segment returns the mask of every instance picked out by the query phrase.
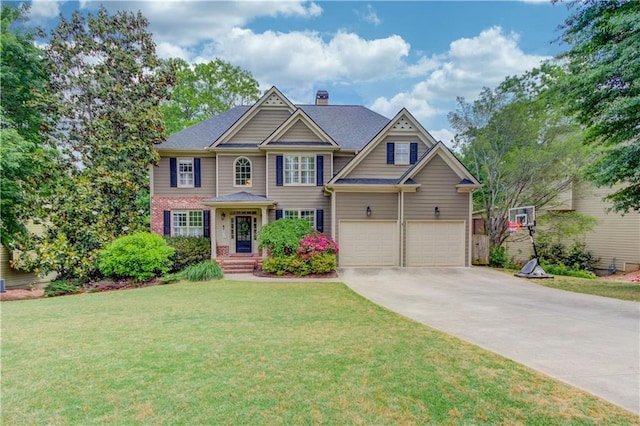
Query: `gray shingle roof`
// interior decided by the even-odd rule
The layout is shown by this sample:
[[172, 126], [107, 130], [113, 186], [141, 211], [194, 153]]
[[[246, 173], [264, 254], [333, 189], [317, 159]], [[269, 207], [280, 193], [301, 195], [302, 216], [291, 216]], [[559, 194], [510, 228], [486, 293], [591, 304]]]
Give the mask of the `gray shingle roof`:
[[[389, 123], [389, 119], [363, 106], [343, 105], [300, 105], [299, 107], [342, 148], [352, 150], [360, 150]], [[156, 145], [156, 149], [202, 149], [208, 147], [242, 116], [251, 107], [247, 106], [239, 106], [196, 124], [172, 135], [162, 144]]]
[[267, 202], [271, 201], [264, 196], [252, 194], [245, 191], [229, 194], [223, 196], [211, 198], [212, 199], [203, 200], [203, 202], [259, 202]]
[[239, 106], [231, 109], [180, 131], [169, 136], [167, 140], [161, 144], [156, 145], [156, 149], [202, 149], [208, 147], [243, 115], [250, 107], [246, 106]]

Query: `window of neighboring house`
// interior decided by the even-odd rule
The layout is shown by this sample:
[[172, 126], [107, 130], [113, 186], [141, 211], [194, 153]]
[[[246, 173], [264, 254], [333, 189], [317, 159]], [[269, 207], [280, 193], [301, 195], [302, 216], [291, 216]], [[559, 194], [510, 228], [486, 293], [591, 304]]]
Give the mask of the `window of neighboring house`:
[[407, 165], [410, 163], [410, 143], [399, 143], [395, 142], [395, 150], [394, 157], [395, 159], [394, 164]]
[[172, 211], [172, 229], [171, 236], [188, 236], [203, 237], [203, 214], [202, 210], [194, 210], [192, 211]]
[[194, 163], [193, 158], [178, 158], [178, 187], [194, 187]]
[[234, 166], [234, 171], [235, 175], [234, 186], [245, 186], [249, 187], [252, 186], [251, 165], [250, 160], [244, 157], [240, 157], [235, 161]]
[[315, 184], [315, 170], [316, 158], [314, 155], [310, 156], [284, 155], [284, 169], [285, 185], [311, 185]]
[[313, 229], [316, 229], [315, 221], [316, 215], [315, 210], [309, 210], [297, 209], [295, 210], [284, 210], [284, 218], [287, 219], [305, 219]]

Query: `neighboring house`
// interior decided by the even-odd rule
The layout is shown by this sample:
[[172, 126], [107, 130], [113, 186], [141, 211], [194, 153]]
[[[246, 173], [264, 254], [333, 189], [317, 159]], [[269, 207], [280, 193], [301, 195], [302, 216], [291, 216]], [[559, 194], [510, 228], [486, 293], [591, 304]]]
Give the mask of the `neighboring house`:
[[151, 230], [162, 235], [189, 235], [210, 237], [213, 259], [237, 255], [261, 257], [256, 237], [262, 226], [281, 218], [305, 218], [316, 229], [335, 239], [340, 247], [339, 266], [468, 266], [470, 262], [471, 192], [481, 185], [442, 142], [437, 142], [405, 108], [390, 120], [362, 106], [329, 105], [327, 91], [318, 91], [315, 105], [294, 105], [274, 86], [253, 105], [237, 107], [174, 134], [156, 148], [162, 159], [151, 171]]
[[[552, 209], [559, 211], [574, 211], [595, 218], [597, 222], [593, 230], [587, 232], [578, 239], [583, 241], [587, 250], [599, 259], [598, 268], [604, 270], [628, 272], [640, 269], [640, 211], [631, 211], [624, 215], [609, 210], [612, 205], [602, 199], [613, 190], [606, 188], [596, 188], [586, 183], [580, 183], [573, 186], [560, 195], [560, 205]], [[526, 234], [526, 230], [520, 230], [520, 238], [508, 237], [506, 247], [509, 254], [517, 260], [524, 261], [530, 257], [532, 250], [529, 238], [521, 238]], [[571, 245], [573, 241], [567, 241], [566, 245]]]
[[[6, 288], [29, 288], [35, 286], [41, 286], [48, 283], [55, 277], [54, 272], [43, 278], [41, 278], [32, 273], [17, 270], [11, 267], [11, 262], [13, 258], [19, 252], [9, 252], [4, 246], [0, 245], [0, 279], [4, 279]], [[39, 234], [43, 232], [43, 226], [39, 224], [34, 224], [31, 220], [25, 225], [28, 231], [35, 234]]]

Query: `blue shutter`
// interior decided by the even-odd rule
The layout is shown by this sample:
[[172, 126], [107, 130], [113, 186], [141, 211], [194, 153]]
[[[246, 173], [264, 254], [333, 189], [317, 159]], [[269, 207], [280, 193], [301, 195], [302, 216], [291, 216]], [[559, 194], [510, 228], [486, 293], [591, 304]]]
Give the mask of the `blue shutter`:
[[324, 159], [323, 155], [318, 155], [316, 158], [316, 185], [318, 186], [322, 186], [323, 184], [323, 159]]
[[203, 210], [203, 237], [208, 238], [210, 238], [210, 211], [208, 210]]
[[414, 164], [417, 162], [418, 156], [418, 144], [417, 142], [414, 142], [410, 143], [410, 164]]
[[282, 219], [283, 215], [283, 210], [281, 209], [276, 209], [275, 214], [276, 220]]
[[276, 158], [276, 186], [283, 186], [283, 156], [281, 155], [277, 155]]
[[324, 219], [323, 210], [321, 209], [317, 209], [316, 212], [316, 230], [319, 232], [323, 232], [323, 225]]
[[392, 142], [388, 142], [387, 145], [387, 164], [394, 164], [395, 144]]
[[171, 235], [171, 213], [169, 210], [165, 210], [164, 212], [163, 210], [163, 235], [167, 236]]
[[175, 158], [171, 158], [169, 159], [170, 163], [170, 186], [173, 187], [177, 187], [177, 159]]
[[194, 158], [194, 186], [197, 187], [201, 187], [201, 163], [200, 158]]

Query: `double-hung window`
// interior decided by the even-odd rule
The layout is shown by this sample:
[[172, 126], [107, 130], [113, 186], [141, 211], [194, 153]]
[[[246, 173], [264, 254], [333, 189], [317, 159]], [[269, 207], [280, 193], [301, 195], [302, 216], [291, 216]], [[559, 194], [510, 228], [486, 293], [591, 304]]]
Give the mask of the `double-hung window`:
[[305, 219], [313, 229], [316, 229], [316, 225], [315, 221], [316, 217], [316, 211], [312, 209], [304, 210], [306, 209], [295, 209], [291, 210], [284, 210], [284, 219]]
[[404, 165], [408, 165], [410, 162], [410, 143], [399, 143], [395, 142], [395, 164]]
[[178, 158], [178, 171], [177, 169], [178, 177], [178, 187], [194, 187], [194, 163], [193, 158]]
[[186, 236], [203, 237], [203, 214], [202, 210], [191, 210], [189, 211], [173, 211], [172, 214], [172, 236]]
[[315, 185], [316, 157], [313, 155], [309, 156], [301, 155], [284, 155], [284, 181], [285, 185]]

